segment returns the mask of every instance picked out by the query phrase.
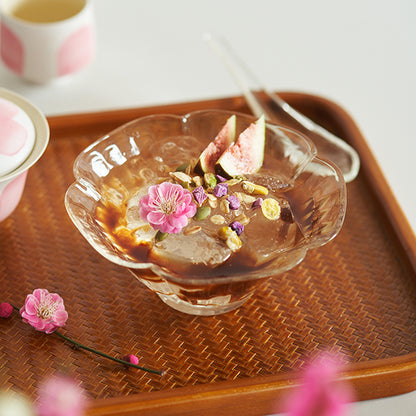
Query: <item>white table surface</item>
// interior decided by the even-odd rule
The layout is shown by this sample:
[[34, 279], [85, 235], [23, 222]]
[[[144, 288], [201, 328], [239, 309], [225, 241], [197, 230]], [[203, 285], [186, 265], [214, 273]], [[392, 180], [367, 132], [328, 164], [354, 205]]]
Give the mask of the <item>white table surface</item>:
[[[336, 0], [256, 0], [213, 0], [207, 1], [169, 0], [95, 0], [97, 52], [94, 62], [86, 69], [72, 77], [41, 86], [24, 83], [0, 64], [0, 86], [14, 91], [26, 97], [47, 115], [74, 113], [172, 103], [238, 95], [240, 91], [222, 65], [203, 40], [203, 34], [210, 32], [226, 38], [270, 89], [306, 92], [323, 96], [337, 102], [354, 118], [367, 140], [412, 228], [416, 231], [416, 160], [415, 112], [416, 82], [416, 2], [412, 0], [350, 0], [341, 2]], [[416, 392], [396, 397], [357, 403], [352, 406], [351, 414], [358, 416], [416, 415]]]

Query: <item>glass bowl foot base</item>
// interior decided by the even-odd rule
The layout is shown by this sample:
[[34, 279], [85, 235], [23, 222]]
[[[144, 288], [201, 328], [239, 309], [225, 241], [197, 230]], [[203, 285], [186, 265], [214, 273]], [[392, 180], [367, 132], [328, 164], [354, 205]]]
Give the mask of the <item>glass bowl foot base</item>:
[[163, 302], [174, 309], [181, 312], [192, 315], [206, 316], [210, 316], [222, 314], [229, 312], [241, 306], [251, 295], [238, 300], [234, 302], [220, 303], [212, 303], [212, 300], [199, 304], [193, 304], [180, 299], [180, 298], [175, 295], [166, 295], [158, 293], [158, 295]]

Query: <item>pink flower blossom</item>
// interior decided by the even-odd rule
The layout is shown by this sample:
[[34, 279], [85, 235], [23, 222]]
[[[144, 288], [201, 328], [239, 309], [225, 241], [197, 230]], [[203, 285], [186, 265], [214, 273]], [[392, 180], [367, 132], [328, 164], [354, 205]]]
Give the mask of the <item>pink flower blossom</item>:
[[3, 318], [9, 318], [11, 315], [14, 309], [12, 305], [6, 302], [0, 304], [0, 317]]
[[154, 229], [159, 230], [163, 233], [177, 233], [188, 224], [188, 219], [194, 216], [196, 212], [196, 206], [193, 200], [191, 192], [179, 185], [168, 182], [164, 182], [158, 185], [151, 186], [147, 195], [141, 198], [139, 202], [139, 212], [141, 217], [145, 220], [149, 222]]
[[71, 377], [64, 375], [56, 375], [46, 380], [39, 388], [39, 396], [37, 404], [37, 408], [39, 416], [79, 416], [84, 415], [87, 405], [87, 400], [83, 389]]
[[340, 361], [335, 357], [328, 354], [324, 354], [310, 364], [304, 372], [301, 385], [295, 391], [287, 403], [287, 416], [342, 416], [347, 414], [347, 409], [346, 404], [353, 401], [354, 397], [351, 386], [347, 382], [339, 380], [341, 368]]
[[24, 306], [19, 310], [24, 322], [28, 323], [37, 330], [50, 334], [60, 327], [64, 326], [68, 316], [64, 306], [63, 299], [58, 294], [50, 293], [45, 289], [37, 289], [31, 294], [27, 295]]

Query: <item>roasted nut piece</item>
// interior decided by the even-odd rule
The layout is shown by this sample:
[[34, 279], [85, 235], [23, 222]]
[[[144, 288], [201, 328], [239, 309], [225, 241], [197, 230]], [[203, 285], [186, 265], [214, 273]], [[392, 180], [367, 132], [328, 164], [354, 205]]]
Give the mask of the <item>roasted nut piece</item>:
[[230, 208], [229, 205], [230, 205], [229, 201], [226, 199], [222, 199], [220, 202], [220, 207], [221, 211], [227, 214], [230, 212]]
[[183, 183], [188, 183], [188, 184], [192, 182], [192, 178], [190, 176], [183, 172], [177, 171], [173, 172], [170, 172], [169, 174], [176, 182]]
[[242, 243], [236, 232], [229, 227], [228, 226], [224, 226], [219, 229], [218, 234], [221, 239], [225, 241], [227, 245], [233, 252], [237, 251], [241, 248], [242, 244]]
[[225, 220], [225, 218], [221, 215], [212, 215], [214, 216], [210, 217], [210, 221], [214, 224], [219, 225], [224, 224]]
[[190, 235], [195, 234], [201, 230], [201, 227], [199, 226], [193, 226], [189, 227], [186, 227], [183, 232], [184, 235], [186, 236]]
[[235, 185], [241, 182], [243, 180], [240, 178], [233, 178], [227, 181], [226, 181], [228, 185], [229, 187], [230, 185], [230, 187]]
[[235, 218], [235, 221], [237, 221], [241, 223], [243, 225], [247, 225], [250, 221], [250, 219], [243, 213], [241, 214]]
[[268, 190], [266, 187], [259, 185], [253, 183], [248, 181], [243, 181], [242, 186], [243, 190], [247, 192], [248, 194], [261, 195], [266, 195], [268, 194]]
[[218, 200], [215, 196], [211, 194], [207, 194], [208, 198], [208, 202], [211, 208], [215, 209], [218, 205]]

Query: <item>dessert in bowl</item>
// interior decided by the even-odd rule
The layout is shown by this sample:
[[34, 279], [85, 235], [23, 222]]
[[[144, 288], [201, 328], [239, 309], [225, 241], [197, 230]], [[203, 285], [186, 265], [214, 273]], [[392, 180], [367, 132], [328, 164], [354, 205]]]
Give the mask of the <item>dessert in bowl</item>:
[[324, 245], [337, 235], [344, 220], [346, 205], [346, 191], [343, 177], [337, 166], [316, 157], [316, 149], [308, 139], [296, 132], [247, 115], [218, 110], [192, 112], [184, 116], [158, 115], [143, 117], [122, 126], [92, 144], [79, 155], [74, 164], [75, 182], [66, 190], [65, 203], [70, 218], [92, 247], [107, 259], [130, 270], [134, 276], [170, 306], [185, 313], [200, 315], [213, 315], [227, 312], [241, 306], [262, 282], [292, 268], [303, 260], [308, 250]]

